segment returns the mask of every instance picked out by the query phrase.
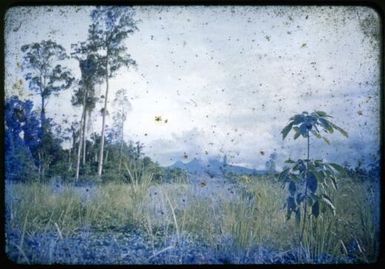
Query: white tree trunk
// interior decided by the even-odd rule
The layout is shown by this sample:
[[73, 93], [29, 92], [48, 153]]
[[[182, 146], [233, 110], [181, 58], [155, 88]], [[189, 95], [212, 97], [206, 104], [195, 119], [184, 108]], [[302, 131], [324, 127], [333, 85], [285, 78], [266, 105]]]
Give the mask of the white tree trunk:
[[[84, 111], [84, 115], [83, 130], [82, 138], [83, 148], [82, 165], [84, 166], [86, 162], [86, 122], [87, 120], [86, 111]], [[85, 103], [84, 105], [86, 105]]]
[[76, 182], [79, 178], [80, 169], [81, 149], [82, 151], [83, 138], [84, 132], [83, 132], [85, 116], [86, 112], [86, 108], [87, 107], [83, 106], [83, 110], [80, 125], [79, 138], [79, 142], [77, 156], [76, 176]]
[[108, 68], [108, 50], [107, 52], [107, 58], [106, 63], [107, 61], [106, 68], [106, 85], [105, 100], [103, 113], [102, 122], [101, 141], [99, 157], [98, 171], [98, 175], [99, 177], [102, 175], [103, 161], [104, 144], [105, 126], [105, 118], [107, 110], [107, 103], [109, 87]]

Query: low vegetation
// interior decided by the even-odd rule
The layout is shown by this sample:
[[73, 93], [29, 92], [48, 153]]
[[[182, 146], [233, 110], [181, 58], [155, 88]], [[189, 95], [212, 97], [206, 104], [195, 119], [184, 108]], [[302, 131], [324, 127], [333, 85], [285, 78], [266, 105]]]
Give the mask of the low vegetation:
[[154, 246], [160, 241], [165, 241], [172, 235], [176, 238], [175, 248], [179, 239], [187, 235], [203, 242], [213, 248], [220, 248], [222, 240], [230, 240], [228, 248], [245, 252], [258, 245], [277, 250], [282, 256], [291, 255], [292, 262], [300, 263], [345, 262], [375, 262], [378, 249], [378, 210], [372, 210], [378, 202], [378, 187], [373, 181], [358, 182], [351, 178], [344, 178], [338, 195], [333, 195], [337, 218], [328, 210], [317, 218], [311, 216], [304, 232], [303, 242], [298, 246], [298, 237], [301, 230], [297, 228], [294, 221], [286, 220], [285, 211], [282, 205], [285, 200], [285, 191], [273, 176], [241, 176], [238, 186], [231, 190], [235, 195], [230, 197], [227, 188], [207, 196], [202, 196], [188, 183], [169, 184], [149, 183], [130, 184], [112, 182], [91, 187], [78, 188], [71, 184], [60, 185], [39, 183], [13, 183], [6, 186], [7, 212], [9, 216], [7, 231], [18, 230], [22, 235], [19, 242], [7, 242], [10, 249], [13, 243], [18, 251], [19, 262], [31, 262], [20, 253], [29, 253], [22, 241], [37, 233], [54, 233], [58, 241], [84, 231], [104, 231], [129, 233], [133, 230], [140, 230], [149, 240], [148, 244]]

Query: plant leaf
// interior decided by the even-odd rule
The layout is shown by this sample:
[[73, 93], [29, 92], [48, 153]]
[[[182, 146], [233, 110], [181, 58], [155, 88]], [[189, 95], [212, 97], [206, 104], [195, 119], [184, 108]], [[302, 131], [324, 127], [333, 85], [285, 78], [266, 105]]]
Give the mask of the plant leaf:
[[316, 176], [312, 173], [309, 173], [309, 174], [306, 181], [307, 186], [309, 190], [313, 193], [315, 193], [317, 189], [318, 184]]
[[297, 188], [296, 189], [296, 184], [292, 181], [290, 181], [288, 188], [289, 191], [291, 196], [294, 196], [295, 193]]
[[312, 170], [312, 172], [316, 178], [319, 183], [324, 183], [324, 178], [322, 174], [322, 173], [319, 172], [315, 170]]
[[332, 133], [333, 133], [334, 129], [333, 131], [333, 127], [332, 123], [327, 120], [323, 118], [319, 118], [319, 123], [320, 121], [321, 126], [325, 128], [327, 132]]
[[301, 134], [299, 130], [297, 131], [296, 132], [294, 136], [294, 140], [296, 140], [300, 135]]
[[329, 115], [325, 112], [323, 111], [315, 111], [316, 114], [321, 117], [333, 117]]
[[279, 174], [279, 180], [285, 180], [287, 178], [290, 168], [288, 168], [284, 170]]
[[318, 116], [323, 117], [327, 116], [327, 114], [325, 112], [321, 111], [315, 111], [315, 112]]
[[345, 169], [341, 166], [335, 163], [329, 163], [329, 165], [333, 168], [339, 173], [343, 175], [347, 174], [346, 173]]
[[303, 122], [304, 118], [305, 117], [301, 114], [298, 114], [294, 116], [289, 119], [292, 120], [294, 125], [298, 125], [298, 124]]
[[332, 210], [333, 214], [334, 216], [335, 214], [335, 207], [331, 199], [326, 194], [322, 194], [322, 199], [329, 207]]
[[287, 199], [287, 220], [289, 220], [291, 216], [292, 212], [296, 210], [296, 204], [294, 198], [289, 196]]
[[319, 215], [320, 208], [319, 207], [319, 201], [316, 201], [312, 206], [312, 215], [316, 217], [320, 216]]
[[309, 130], [306, 125], [305, 123], [304, 123], [300, 125], [299, 129], [300, 133], [303, 137], [307, 137], [309, 134]]
[[338, 190], [337, 183], [335, 177], [331, 176], [332, 177], [329, 177], [335, 190]]
[[321, 138], [321, 136], [318, 131], [317, 131], [313, 129], [312, 128], [311, 132], [315, 137], [320, 138]]
[[298, 204], [302, 203], [302, 201], [303, 201], [305, 197], [303, 193], [297, 193], [296, 198], [297, 205]]
[[326, 137], [322, 136], [322, 138], [326, 143], [330, 145], [330, 142]]
[[293, 124], [293, 122], [291, 122], [281, 131], [283, 138], [284, 140], [292, 128]]
[[333, 127], [334, 128], [338, 131], [344, 136], [347, 138], [348, 138], [348, 133], [344, 130], [338, 126], [330, 122], [330, 123]]

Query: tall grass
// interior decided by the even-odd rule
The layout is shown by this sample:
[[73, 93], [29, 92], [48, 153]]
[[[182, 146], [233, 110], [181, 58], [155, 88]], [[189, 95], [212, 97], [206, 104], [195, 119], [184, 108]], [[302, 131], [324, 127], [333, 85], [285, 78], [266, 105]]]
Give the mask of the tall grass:
[[[23, 184], [13, 184], [6, 188], [7, 210], [12, 217], [7, 220], [9, 228], [23, 231], [21, 242], [13, 242], [19, 250], [21, 259], [26, 259], [23, 249], [23, 241], [26, 236], [41, 232], [51, 232], [57, 235], [58, 240], [87, 229], [93, 231], [140, 229], [147, 234], [154, 251], [153, 256], [157, 256], [160, 252], [155, 250], [159, 240], [166, 244], [165, 251], [176, 246], [183, 234], [214, 247], [219, 247], [225, 238], [229, 239], [231, 247], [245, 251], [258, 245], [284, 252], [293, 251], [299, 263], [320, 263], [325, 255], [336, 257], [351, 257], [362, 262], [372, 262], [376, 260], [378, 249], [378, 218], [379, 202], [375, 192], [380, 191], [368, 183], [359, 183], [348, 179], [340, 183], [340, 190], [332, 194], [334, 199], [337, 212], [335, 217], [327, 212], [316, 218], [311, 218], [305, 231], [303, 244], [299, 246], [298, 237], [299, 230], [294, 220], [286, 221], [284, 208], [285, 192], [272, 178], [250, 177], [242, 177], [238, 183], [235, 198], [229, 199], [225, 189], [212, 194], [216, 197], [201, 197], [196, 195], [190, 185], [181, 183], [153, 185], [150, 174], [143, 173], [135, 175], [131, 173], [131, 183], [110, 183], [96, 186], [91, 191], [91, 200], [84, 200], [84, 193], [76, 191], [72, 185], [64, 185], [60, 192], [56, 192], [47, 184], [35, 183]], [[168, 239], [173, 236], [176, 238], [176, 245], [170, 245]], [[156, 190], [157, 196], [150, 196], [150, 188]]]
[[339, 195], [335, 194], [338, 206], [337, 209], [337, 216], [338, 226], [336, 229], [339, 239], [346, 245], [347, 250], [353, 254], [362, 262], [372, 262], [376, 260], [379, 249], [379, 229], [380, 203], [379, 199], [380, 187], [378, 182], [365, 182], [357, 183], [347, 178], [341, 185], [341, 189], [339, 191]]

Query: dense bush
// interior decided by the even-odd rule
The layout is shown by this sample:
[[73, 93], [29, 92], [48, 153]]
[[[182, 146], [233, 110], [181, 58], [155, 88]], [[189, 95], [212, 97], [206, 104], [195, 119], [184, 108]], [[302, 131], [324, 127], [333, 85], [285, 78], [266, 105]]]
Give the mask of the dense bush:
[[17, 96], [13, 96], [5, 101], [5, 172], [6, 179], [23, 181], [36, 178], [36, 162], [32, 155], [36, 150], [40, 139], [39, 134], [37, 131], [39, 122], [36, 114], [32, 110], [33, 105], [31, 101], [21, 101]]

